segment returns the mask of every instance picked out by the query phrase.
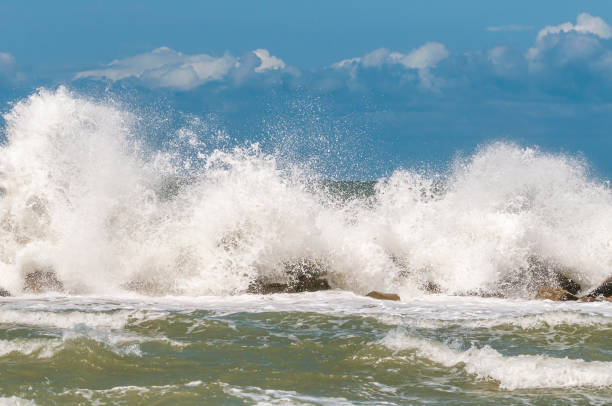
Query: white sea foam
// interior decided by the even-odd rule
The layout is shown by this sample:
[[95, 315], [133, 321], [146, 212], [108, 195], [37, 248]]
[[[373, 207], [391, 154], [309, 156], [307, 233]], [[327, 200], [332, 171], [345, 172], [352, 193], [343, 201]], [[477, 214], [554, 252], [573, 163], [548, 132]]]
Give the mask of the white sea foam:
[[381, 314], [375, 316], [377, 320], [387, 324], [406, 326], [427, 329], [435, 329], [456, 326], [470, 329], [507, 327], [518, 328], [526, 330], [549, 328], [555, 328], [561, 326], [570, 326], [597, 327], [598, 331], [612, 329], [612, 318], [599, 315], [588, 314], [576, 312], [545, 312], [519, 316], [499, 316], [488, 318], [478, 318], [445, 320], [425, 318], [421, 317]]
[[600, 330], [605, 327], [612, 328], [612, 318], [596, 315], [584, 314], [573, 312], [551, 312], [549, 313], [542, 313], [518, 317], [499, 318], [495, 319], [467, 320], [461, 322], [462, 326], [470, 328], [488, 328], [508, 326], [519, 327], [526, 330], [562, 326], [573, 326], [596, 327]]
[[36, 406], [36, 403], [34, 401], [14, 396], [10, 396], [12, 397], [0, 397], [0, 406]]
[[607, 185], [589, 176], [586, 166], [575, 158], [502, 143], [482, 147], [473, 156], [457, 160], [448, 173], [430, 176], [414, 171], [399, 171], [378, 183], [374, 199], [336, 203], [325, 190], [309, 190], [309, 178], [298, 171], [279, 165], [275, 157], [262, 153], [257, 146], [205, 153], [196, 151], [183, 160], [179, 151], [150, 152], [135, 128], [139, 118], [114, 103], [93, 101], [60, 88], [55, 91], [43, 90], [16, 104], [6, 116], [6, 142], [0, 151], [0, 279], [4, 288], [19, 294], [25, 286], [25, 275], [35, 270], [54, 270], [69, 293], [115, 295], [129, 288], [154, 295], [224, 295], [244, 292], [254, 278], [278, 274], [287, 262], [307, 257], [327, 267], [332, 286], [360, 293], [373, 289], [399, 292], [403, 298], [417, 295], [420, 283], [432, 281], [449, 294], [496, 287], [501, 279], [523, 281], [516, 274], [534, 257], [565, 267], [567, 274], [589, 289], [608, 276], [612, 261], [609, 238], [612, 233], [612, 195]]
[[468, 374], [473, 374], [482, 379], [492, 379], [499, 382], [501, 388], [511, 390], [526, 388], [559, 388], [581, 386], [603, 387], [612, 386], [612, 362], [593, 361], [589, 362], [579, 359], [557, 358], [540, 355], [529, 355], [505, 356], [488, 346], [480, 348], [473, 347], [465, 351], [453, 349], [441, 343], [411, 336], [399, 329], [395, 329], [381, 340], [382, 344], [393, 350], [408, 350], [415, 351], [418, 356], [443, 365], [447, 367], [462, 366]]
[[102, 344], [108, 349], [119, 355], [129, 355], [142, 356], [141, 344], [145, 343], [154, 342], [163, 343], [176, 348], [184, 348], [186, 344], [166, 337], [161, 335], [143, 336], [126, 332], [116, 332], [86, 328], [77, 328], [73, 330], [66, 330], [62, 333], [61, 338], [37, 339], [26, 339], [22, 338], [7, 340], [0, 340], [0, 357], [8, 355], [12, 353], [19, 353], [25, 355], [35, 355], [39, 358], [48, 358], [53, 356], [58, 352], [66, 348], [67, 344], [76, 340], [84, 339], [97, 342]]
[[223, 385], [225, 393], [249, 401], [253, 404], [261, 406], [272, 405], [321, 405], [348, 406], [354, 404], [345, 398], [329, 397], [319, 397], [303, 395], [293, 391], [265, 389], [253, 386], [243, 387], [237, 386]]
[[99, 328], [120, 329], [124, 328], [129, 321], [136, 321], [145, 319], [145, 313], [137, 311], [121, 311], [110, 313], [103, 313], [81, 312], [76, 311], [68, 312], [36, 311], [30, 311], [5, 309], [0, 312], [0, 324], [12, 324], [61, 328], [63, 329], [74, 328], [81, 325], [93, 328]]
[[50, 358], [55, 352], [61, 348], [63, 341], [58, 339], [14, 339], [12, 340], [0, 340], [0, 356], [4, 356], [13, 353], [20, 353], [26, 355], [37, 354], [39, 358]]

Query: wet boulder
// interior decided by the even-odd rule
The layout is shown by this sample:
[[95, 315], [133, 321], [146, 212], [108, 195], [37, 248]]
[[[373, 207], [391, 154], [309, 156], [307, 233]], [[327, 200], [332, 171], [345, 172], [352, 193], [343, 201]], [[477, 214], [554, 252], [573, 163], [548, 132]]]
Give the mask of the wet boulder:
[[312, 292], [331, 289], [331, 287], [326, 279], [320, 278], [315, 278], [303, 277], [289, 283], [269, 282], [258, 280], [250, 284], [248, 289], [248, 293], [262, 294], [285, 293], [289, 293]]
[[372, 298], [382, 300], [400, 301], [400, 296], [394, 293], [387, 293], [375, 291], [371, 291], [365, 296]]
[[311, 292], [323, 290], [327, 290], [331, 289], [331, 287], [326, 279], [319, 277], [315, 275], [298, 275], [295, 282], [292, 284], [292, 288], [297, 292]]
[[36, 270], [26, 274], [24, 282], [24, 291], [31, 293], [42, 293], [50, 291], [60, 292], [64, 290], [64, 285], [57, 277], [54, 271], [50, 270]]
[[488, 292], [500, 293], [504, 297], [533, 297], [543, 288], [551, 288], [563, 290], [575, 296], [581, 290], [581, 286], [569, 276], [576, 271], [551, 261], [532, 256], [527, 259], [527, 266], [515, 270], [504, 275], [502, 279], [493, 286], [489, 287]]
[[2, 288], [0, 288], [0, 297], [9, 297], [11, 296], [10, 292]]
[[558, 272], [555, 275], [555, 281], [557, 285], [560, 288], [574, 295], [575, 295], [581, 290], [581, 286], [576, 282], [572, 279]]
[[249, 293], [263, 294], [282, 293], [290, 293], [311, 292], [331, 289], [331, 286], [325, 277], [326, 271], [322, 265], [315, 261], [308, 259], [297, 259], [299, 260], [288, 262], [283, 265], [283, 273], [280, 277], [280, 281], [263, 278], [259, 278], [251, 283], [247, 291]]
[[597, 297], [601, 296], [606, 297], [611, 297], [612, 295], [612, 277], [610, 277], [607, 279], [596, 288], [587, 294], [586, 296], [591, 297]]
[[535, 297], [537, 299], [541, 300], [564, 301], [573, 301], [578, 300], [578, 297], [571, 293], [566, 290], [549, 286], [544, 286], [539, 289]]
[[268, 283], [261, 281], [255, 281], [249, 285], [247, 292], [257, 294], [264, 294], [287, 293], [295, 293], [295, 290], [290, 289], [289, 284], [282, 283], [268, 282]]

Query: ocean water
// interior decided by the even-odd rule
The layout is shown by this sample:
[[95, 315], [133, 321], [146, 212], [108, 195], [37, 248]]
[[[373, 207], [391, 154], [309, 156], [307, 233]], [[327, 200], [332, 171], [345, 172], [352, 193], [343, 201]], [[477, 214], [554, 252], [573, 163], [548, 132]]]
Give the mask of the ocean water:
[[[4, 142], [0, 149], [0, 287], [12, 295], [0, 299], [0, 404], [325, 404], [609, 404], [612, 397], [612, 303], [557, 303], [533, 300], [538, 285], [554, 283], [553, 272], [560, 272], [578, 282], [585, 294], [612, 274], [612, 193], [607, 182], [592, 175], [585, 159], [502, 142], [482, 146], [470, 156], [459, 157], [441, 174], [400, 168], [384, 179], [360, 182], [332, 181], [300, 162], [290, 162], [253, 144], [219, 148], [188, 128], [176, 128], [168, 145], [153, 147], [140, 132], [144, 117], [111, 100], [96, 100], [61, 88], [42, 90], [19, 102], [5, 115]], [[314, 264], [331, 285], [330, 291], [266, 295], [248, 293], [254, 281], [287, 282], [287, 270], [299, 263]], [[27, 280], [33, 272], [54, 274], [58, 282], [35, 289]], [[401, 302], [376, 301], [363, 295], [371, 290], [399, 293]]]

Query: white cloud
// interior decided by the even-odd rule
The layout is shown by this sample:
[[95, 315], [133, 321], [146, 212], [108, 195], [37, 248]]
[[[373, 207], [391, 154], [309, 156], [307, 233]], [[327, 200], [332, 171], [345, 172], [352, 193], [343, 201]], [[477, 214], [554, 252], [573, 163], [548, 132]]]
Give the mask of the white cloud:
[[527, 59], [533, 61], [539, 57], [544, 51], [554, 48], [559, 44], [560, 40], [559, 34], [566, 33], [575, 33], [583, 35], [591, 38], [583, 38], [578, 40], [574, 40], [570, 47], [565, 50], [567, 58], [574, 56], [584, 56], [597, 42], [597, 38], [604, 39], [608, 39], [612, 38], [612, 27], [605, 22], [602, 18], [585, 13], [582, 13], [577, 16], [576, 25], [569, 22], [553, 26], [547, 26], [539, 31], [536, 38], [535, 46], [530, 48], [526, 54]]
[[286, 65], [281, 59], [275, 56], [270, 55], [269, 51], [265, 49], [257, 49], [252, 52], [261, 60], [261, 64], [253, 70], [258, 73], [263, 72], [267, 70], [275, 70], [284, 69]]
[[342, 68], [354, 66], [360, 63], [362, 58], [358, 57], [354, 57], [356, 58], [345, 59], [338, 62], [331, 64], [332, 68], [340, 69]]
[[443, 44], [435, 42], [429, 42], [405, 55], [400, 53], [393, 53], [389, 55], [391, 59], [403, 65], [408, 68], [419, 69], [427, 69], [436, 66], [441, 61], [448, 57], [449, 53], [445, 46]]
[[390, 51], [385, 48], [379, 48], [365, 55], [361, 59], [361, 64], [366, 67], [377, 67], [389, 63], [394, 63], [389, 59]]
[[573, 31], [584, 34], [592, 34], [604, 39], [612, 38], [612, 28], [602, 18], [585, 13], [580, 13], [577, 18], [576, 25], [568, 22], [555, 26], [548, 26], [544, 28], [538, 33], [537, 40], [539, 40], [548, 35], [562, 33], [567, 33]]
[[[83, 78], [106, 79], [116, 81], [128, 78], [136, 78], [154, 87], [160, 87], [173, 88], [181, 90], [189, 90], [207, 82], [222, 80], [233, 70], [240, 66], [240, 58], [234, 57], [228, 54], [216, 57], [205, 54], [187, 55], [166, 47], [162, 47], [149, 52], [126, 58], [113, 61], [102, 69], [84, 71], [76, 74], [75, 79]], [[280, 59], [271, 55], [266, 49], [258, 49], [252, 52], [260, 60], [260, 65], [254, 68], [255, 72], [259, 73], [269, 70], [276, 70], [285, 68], [285, 63]]]
[[346, 59], [336, 63], [332, 64], [333, 68], [339, 69], [354, 66], [360, 64], [365, 67], [378, 67], [386, 64], [389, 65], [397, 64], [402, 65], [407, 68], [420, 70], [432, 68], [449, 56], [449, 52], [443, 44], [435, 42], [429, 42], [405, 54], [398, 52], [391, 52], [385, 48], [379, 48], [361, 57]]
[[400, 65], [406, 68], [417, 70], [421, 85], [425, 87], [432, 88], [437, 87], [439, 83], [429, 70], [448, 57], [449, 53], [447, 49], [443, 44], [435, 42], [429, 42], [405, 54], [398, 52], [391, 52], [385, 48], [379, 48], [361, 57], [357, 57], [340, 61], [330, 65], [335, 69], [349, 69], [352, 78], [355, 78], [357, 66], [362, 66], [367, 68], [376, 67], [380, 67], [384, 65]]
[[91, 70], [77, 73], [75, 78], [104, 78], [116, 81], [132, 77], [140, 79], [156, 87], [166, 87], [187, 90], [213, 80], [220, 80], [238, 63], [237, 59], [227, 54], [220, 57], [214, 57], [206, 54], [186, 55], [166, 47], [161, 47], [150, 52], [114, 61], [108, 64], [106, 68], [97, 70]]

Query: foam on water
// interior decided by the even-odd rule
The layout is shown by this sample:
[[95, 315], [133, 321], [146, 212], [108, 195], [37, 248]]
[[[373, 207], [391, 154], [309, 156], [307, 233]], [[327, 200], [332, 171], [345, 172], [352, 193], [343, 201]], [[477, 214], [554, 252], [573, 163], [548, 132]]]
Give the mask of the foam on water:
[[550, 327], [567, 326], [573, 326], [596, 327], [600, 330], [612, 328], [612, 318], [595, 315], [583, 314], [575, 312], [550, 312], [518, 317], [513, 317], [477, 320], [467, 320], [462, 322], [461, 325], [469, 328], [491, 328], [503, 326], [515, 326], [526, 330]]
[[26, 355], [35, 354], [40, 358], [47, 358], [53, 356], [54, 353], [61, 348], [63, 341], [56, 339], [36, 339], [32, 340], [20, 339], [14, 339], [12, 340], [0, 340], [0, 357], [13, 353], [18, 353]]
[[10, 396], [12, 397], [0, 397], [0, 406], [36, 406], [36, 403], [30, 400], [25, 399], [14, 396]]
[[136, 311], [121, 311], [112, 313], [72, 312], [62, 312], [40, 311], [41, 312], [6, 309], [0, 312], [0, 324], [25, 325], [64, 328], [73, 328], [82, 325], [92, 328], [100, 328], [121, 329], [130, 321], [142, 320], [147, 317], [144, 313]]
[[526, 388], [557, 388], [581, 386], [607, 387], [612, 385], [612, 362], [593, 361], [589, 362], [579, 359], [558, 358], [536, 355], [505, 356], [487, 345], [481, 348], [473, 347], [465, 351], [453, 349], [441, 343], [411, 336], [399, 328], [391, 332], [381, 340], [382, 344], [393, 350], [414, 350], [418, 356], [440, 364], [446, 367], [462, 366], [467, 373], [476, 375], [483, 379], [493, 379], [499, 382], [501, 388], [511, 390]]
[[[3, 287], [18, 295], [26, 287], [25, 276], [35, 270], [54, 271], [69, 294], [119, 294], [127, 289], [155, 295], [225, 295], [243, 292], [256, 277], [279, 275], [286, 263], [306, 258], [317, 262], [326, 269], [332, 286], [360, 293], [373, 289], [399, 292], [404, 298], [420, 294], [419, 287], [429, 280], [449, 294], [494, 289], [502, 279], [519, 285], [530, 276], [524, 274], [532, 257], [561, 267], [587, 290], [608, 277], [612, 261], [612, 195], [607, 185], [589, 176], [586, 166], [579, 159], [499, 142], [482, 148], [472, 156], [457, 160], [448, 173], [429, 176], [417, 171], [397, 170], [390, 178], [379, 180], [374, 196], [341, 203], [322, 188], [312, 188], [312, 174], [278, 163], [276, 157], [262, 153], [257, 146], [182, 155], [177, 151], [152, 151], [136, 129], [140, 118], [112, 102], [94, 101], [61, 88], [55, 91], [43, 90], [16, 104], [6, 116], [6, 142], [0, 150], [0, 278]], [[519, 295], [528, 296], [533, 292], [517, 290]]]

